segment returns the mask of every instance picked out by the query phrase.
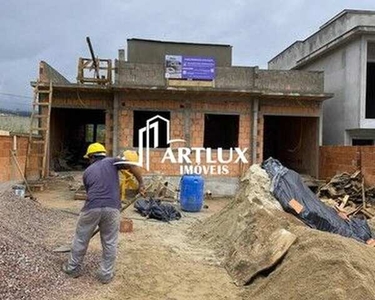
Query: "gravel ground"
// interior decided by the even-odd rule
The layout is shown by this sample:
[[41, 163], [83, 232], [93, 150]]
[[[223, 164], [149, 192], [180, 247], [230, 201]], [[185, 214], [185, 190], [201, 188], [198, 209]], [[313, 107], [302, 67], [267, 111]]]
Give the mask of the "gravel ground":
[[[29, 199], [23, 199], [15, 196], [10, 190], [0, 193], [0, 266], [0, 299], [67, 299], [71, 296], [86, 288], [90, 282], [90, 278], [78, 281], [70, 278], [61, 272], [61, 265], [67, 258], [67, 254], [58, 254], [51, 252], [54, 247], [51, 237], [53, 231], [61, 232], [61, 226], [67, 222], [74, 222], [72, 215], [44, 208], [40, 204]], [[87, 264], [93, 264], [93, 254], [88, 254], [87, 259]], [[67, 235], [65, 240], [69, 241]]]
[[133, 232], [119, 234], [119, 250], [116, 265], [116, 276], [110, 284], [104, 286], [96, 280], [95, 273], [101, 258], [100, 236], [96, 236], [91, 242], [86, 256], [82, 277], [75, 279], [70, 278], [60, 271], [61, 264], [67, 259], [68, 254], [56, 254], [51, 251], [57, 246], [64, 245], [70, 241], [75, 229], [76, 216], [61, 211], [79, 212], [83, 203], [72, 200], [74, 192], [69, 190], [70, 181], [56, 179], [46, 186], [45, 191], [35, 194], [41, 204], [25, 199], [20, 199], [11, 194], [9, 185], [3, 195], [1, 184], [0, 186], [0, 299], [83, 300], [123, 299], [140, 300], [157, 300], [161, 299], [190, 300], [203, 299], [207, 300], [230, 299], [238, 299], [238, 289], [231, 281], [225, 270], [219, 266], [219, 261], [213, 256], [214, 250], [202, 248], [199, 241], [195, 244], [187, 233], [189, 227], [221, 209], [227, 201], [218, 201], [206, 202], [210, 208], [199, 213], [186, 213], [181, 220], [168, 223], [153, 221], [141, 218], [131, 207], [123, 215], [134, 220]]

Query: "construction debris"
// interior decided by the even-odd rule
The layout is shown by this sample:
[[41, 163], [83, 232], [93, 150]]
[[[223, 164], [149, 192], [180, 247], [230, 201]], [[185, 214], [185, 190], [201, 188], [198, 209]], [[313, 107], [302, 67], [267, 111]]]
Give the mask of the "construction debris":
[[346, 173], [339, 174], [335, 176], [327, 183], [320, 187], [317, 195], [325, 203], [333, 207], [339, 212], [347, 216], [362, 216], [368, 219], [375, 217], [375, 207], [372, 206], [375, 204], [375, 187], [371, 187], [365, 188], [364, 179], [360, 171], [357, 171], [352, 174]]
[[[146, 187], [146, 192], [148, 196], [159, 199], [163, 201], [175, 202], [178, 197], [178, 190], [177, 186], [170, 182], [162, 176], [153, 176], [150, 179], [150, 183]], [[84, 185], [80, 184], [77, 186], [71, 186], [71, 190], [75, 190], [74, 200], [86, 200], [87, 197]]]
[[167, 180], [167, 179], [160, 175], [156, 175], [158, 176], [153, 176], [152, 175], [149, 189], [147, 191], [149, 196], [156, 198], [158, 198], [164, 201], [169, 201], [173, 202], [178, 198], [178, 194], [179, 188], [175, 185]]

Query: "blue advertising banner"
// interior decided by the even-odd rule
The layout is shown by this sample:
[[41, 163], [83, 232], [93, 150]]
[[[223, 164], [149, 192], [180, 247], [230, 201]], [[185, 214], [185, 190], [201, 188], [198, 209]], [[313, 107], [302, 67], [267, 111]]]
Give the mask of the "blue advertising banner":
[[182, 56], [182, 78], [188, 79], [192, 79], [213, 80], [215, 77], [215, 60], [212, 58], [192, 57], [188, 57]]
[[216, 64], [214, 58], [206, 57], [178, 56], [180, 55], [166, 55], [165, 59], [166, 63], [166, 68], [165, 77], [170, 78], [198, 80], [215, 80], [215, 70]]

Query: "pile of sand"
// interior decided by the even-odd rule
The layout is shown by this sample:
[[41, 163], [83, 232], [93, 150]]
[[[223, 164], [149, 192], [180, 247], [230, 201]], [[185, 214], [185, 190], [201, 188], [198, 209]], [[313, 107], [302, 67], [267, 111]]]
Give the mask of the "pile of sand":
[[269, 192], [270, 182], [266, 173], [258, 165], [253, 165], [248, 171], [242, 180], [240, 189], [234, 200], [225, 209], [194, 228], [194, 232], [198, 232], [200, 240], [215, 248], [224, 258], [223, 264], [237, 285], [247, 285], [242, 295], [244, 299], [375, 299], [375, 249], [352, 239], [308, 228], [293, 216], [282, 211], [277, 201]]

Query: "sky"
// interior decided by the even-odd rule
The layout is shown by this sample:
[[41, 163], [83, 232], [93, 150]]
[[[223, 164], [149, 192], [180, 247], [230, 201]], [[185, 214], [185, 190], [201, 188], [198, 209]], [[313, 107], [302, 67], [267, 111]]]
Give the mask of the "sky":
[[0, 15], [0, 108], [31, 110], [32, 92], [30, 82], [37, 79], [39, 61], [44, 60], [56, 69], [72, 82], [76, 82], [78, 57], [90, 57], [85, 38], [89, 36], [93, 45], [96, 57], [114, 59], [118, 58], [118, 49], [126, 49], [126, 39], [131, 38], [156, 39], [158, 40], [228, 44], [232, 45], [233, 65], [244, 66], [257, 66], [267, 69], [267, 62], [284, 49], [297, 40], [303, 40], [318, 30], [320, 26], [344, 9], [358, 9], [375, 10], [375, 0], [286, 0], [280, 1], [224, 0], [78, 0], [53, 1], [49, 0], [13, 0], [1, 2]]

